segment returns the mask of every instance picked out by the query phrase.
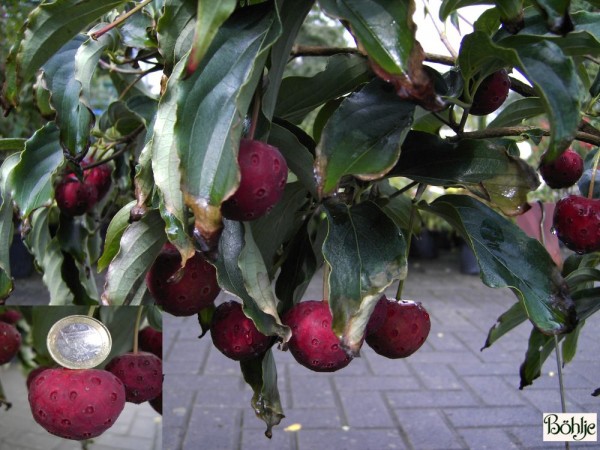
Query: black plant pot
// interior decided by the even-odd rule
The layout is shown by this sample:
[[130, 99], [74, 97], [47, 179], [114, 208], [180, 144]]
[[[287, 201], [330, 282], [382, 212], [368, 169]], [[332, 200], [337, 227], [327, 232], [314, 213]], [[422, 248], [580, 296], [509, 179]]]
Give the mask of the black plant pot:
[[460, 246], [460, 272], [464, 274], [471, 275], [477, 275], [481, 272], [476, 258], [474, 253], [470, 247], [463, 241]]
[[19, 233], [15, 233], [9, 251], [10, 264], [11, 276], [15, 278], [27, 278], [33, 273], [34, 269], [33, 258], [25, 246]]

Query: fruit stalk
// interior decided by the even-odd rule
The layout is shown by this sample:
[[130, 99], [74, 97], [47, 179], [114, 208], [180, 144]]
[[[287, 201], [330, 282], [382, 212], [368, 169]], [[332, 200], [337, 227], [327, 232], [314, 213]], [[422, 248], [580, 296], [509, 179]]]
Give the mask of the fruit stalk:
[[90, 37], [94, 40], [96, 40], [103, 35], [125, 21], [131, 16], [140, 10], [147, 5], [153, 1], [151, 0], [144, 0], [129, 11], [123, 14], [106, 26], [97, 31], [90, 34]]
[[600, 158], [600, 150], [598, 150], [594, 158], [593, 162], [593, 166], [592, 170], [591, 179], [587, 195], [588, 200], [593, 198], [594, 187], [596, 175]]
[[[566, 413], [566, 405], [564, 387], [562, 368], [562, 364], [561, 357], [559, 349], [559, 343], [558, 336], [554, 334], [555, 350], [557, 364], [557, 368], [559, 384], [559, 390], [560, 394], [561, 406], [562, 413]], [[569, 450], [569, 442], [565, 440], [565, 446], [566, 450]]]

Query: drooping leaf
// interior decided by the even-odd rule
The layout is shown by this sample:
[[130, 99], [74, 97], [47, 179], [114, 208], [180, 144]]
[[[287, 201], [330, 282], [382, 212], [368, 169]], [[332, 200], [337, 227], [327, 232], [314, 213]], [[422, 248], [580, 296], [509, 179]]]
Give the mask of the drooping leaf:
[[391, 92], [383, 81], [375, 79], [358, 92], [352, 94], [343, 101], [326, 125], [317, 148], [315, 168], [320, 196], [332, 194], [344, 175], [354, 175], [363, 180], [371, 180], [379, 178], [386, 174], [396, 163], [400, 154], [400, 146], [411, 126], [415, 104], [400, 99]]
[[530, 335], [525, 359], [520, 367], [520, 377], [521, 379], [519, 389], [522, 389], [527, 386], [532, 384], [534, 380], [541, 375], [541, 369], [545, 361], [555, 348], [555, 337], [541, 333], [538, 329], [533, 328]]
[[13, 221], [13, 207], [11, 194], [7, 187], [7, 179], [19, 160], [19, 155], [15, 153], [6, 158], [0, 168], [0, 271], [0, 304], [4, 303], [4, 300], [9, 296], [13, 289], [14, 283], [11, 276], [10, 255], [9, 251], [13, 237], [14, 230]]
[[463, 237], [475, 253], [480, 269], [481, 280], [488, 286], [496, 288], [509, 287], [523, 304], [529, 319], [539, 330], [546, 334], [559, 334], [571, 331], [577, 324], [574, 305], [560, 272], [545, 249], [539, 241], [529, 237], [514, 224], [480, 202], [470, 197], [459, 195], [445, 195], [435, 200], [431, 205], [419, 204], [422, 208], [440, 216], [450, 223]]
[[[108, 329], [112, 339], [112, 346], [109, 354], [106, 359], [98, 368], [103, 368], [115, 357], [123, 354], [132, 350], [136, 319], [140, 306], [114, 306], [110, 307], [100, 307], [98, 313], [100, 320]], [[145, 316], [145, 313], [142, 313], [142, 320]]]
[[194, 19], [197, 9], [197, 0], [178, 0], [165, 2], [163, 13], [159, 19], [157, 25], [157, 36], [159, 44], [158, 48], [165, 60], [165, 68], [168, 74], [176, 62], [182, 59], [192, 46], [195, 27]]
[[251, 405], [257, 416], [266, 423], [267, 427], [265, 434], [270, 439], [272, 435], [272, 427], [279, 424], [284, 417], [277, 382], [277, 372], [274, 358], [272, 354], [272, 349], [269, 349], [264, 355], [248, 361], [241, 362], [240, 364], [244, 379], [250, 386], [253, 390], [253, 396], [251, 401]]
[[444, 105], [434, 91], [433, 80], [423, 66], [424, 52], [421, 46], [415, 39], [416, 27], [412, 18], [415, 8], [415, 0], [410, 0], [399, 2], [391, 0], [320, 0], [319, 4], [326, 13], [349, 23], [351, 30], [368, 56], [374, 71], [383, 79], [393, 84], [397, 93], [401, 98], [414, 101], [429, 110], [440, 110]]
[[163, 328], [162, 311], [160, 307], [156, 305], [145, 305], [144, 307], [146, 311], [146, 320], [148, 321], [148, 325], [154, 329], [162, 332]]
[[220, 27], [229, 17], [235, 9], [237, 2], [236, 0], [225, 0], [217, 2], [210, 0], [199, 0], [197, 5], [196, 26], [193, 46], [187, 64], [186, 73], [190, 74], [195, 71], [202, 60]]
[[342, 345], [356, 356], [363, 341], [366, 326], [375, 305], [379, 299], [381, 292], [395, 281], [405, 278], [407, 270], [406, 253], [406, 243], [401, 232], [391, 219], [387, 217], [375, 203], [367, 201], [350, 207], [344, 204], [331, 202], [324, 205], [328, 223], [328, 234], [323, 246], [323, 255], [331, 269], [329, 280], [329, 303], [333, 316], [332, 327], [335, 334], [341, 337]]
[[127, 228], [129, 224], [130, 214], [131, 208], [135, 205], [135, 201], [132, 201], [121, 208], [113, 217], [108, 227], [104, 243], [104, 248], [103, 253], [97, 264], [97, 269], [99, 273], [106, 269], [112, 260], [117, 254], [119, 251], [121, 238], [124, 232]]
[[201, 338], [210, 331], [210, 327], [212, 322], [212, 318], [216, 309], [216, 305], [212, 304], [201, 310], [198, 314], [198, 321], [201, 328], [201, 333], [199, 338]]
[[[214, 248], [222, 226], [220, 208], [221, 202], [234, 192], [238, 182], [237, 152], [242, 132], [244, 118], [256, 86], [262, 74], [265, 61], [270, 47], [280, 34], [280, 24], [275, 10], [269, 5], [258, 5], [246, 8], [232, 15], [219, 30], [203, 60], [203, 64], [188, 78], [179, 82], [175, 131], [181, 163], [182, 187], [186, 204], [193, 211], [196, 232], [208, 249]], [[215, 105], [220, 105], [216, 112]]]
[[497, 117], [488, 124], [488, 128], [505, 127], [519, 125], [525, 120], [538, 116], [544, 113], [545, 109], [540, 99], [536, 97], [530, 97], [528, 98], [519, 99], [511, 103], [501, 110]]
[[522, 323], [527, 320], [527, 313], [522, 302], [517, 302], [511, 306], [508, 310], [499, 316], [496, 322], [490, 330], [489, 330], [487, 338], [482, 350], [489, 347], [501, 337]]
[[20, 211], [21, 217], [25, 219], [37, 208], [50, 205], [52, 201], [52, 176], [63, 162], [63, 155], [59, 141], [59, 131], [54, 122], [50, 122], [39, 130], [26, 142], [25, 149], [20, 155], [20, 159], [8, 178], [7, 188], [11, 191], [12, 196]]
[[239, 297], [242, 301], [244, 314], [251, 318], [259, 331], [264, 335], [281, 337], [284, 342], [288, 340], [291, 334], [290, 328], [282, 324], [277, 309], [276, 301], [272, 293], [268, 274], [261, 254], [253, 239], [250, 227], [239, 222], [225, 220], [223, 232], [219, 244], [218, 258], [215, 262], [218, 282], [221, 287]]
[[562, 342], [561, 348], [563, 365], [572, 361], [577, 351], [577, 348], [580, 332], [582, 328], [585, 324], [585, 321], [581, 321], [572, 333], [567, 334]]
[[150, 210], [138, 221], [131, 223], [121, 236], [119, 251], [108, 267], [105, 286], [101, 298], [103, 305], [130, 305], [138, 289], [143, 283], [146, 272], [157, 256], [166, 240], [163, 220], [157, 210]]
[[294, 123], [300, 123], [309, 112], [331, 100], [338, 98], [352, 91], [362, 84], [367, 82], [373, 77], [365, 57], [358, 55], [340, 54], [330, 57], [325, 70], [311, 77], [288, 77], [283, 79], [277, 98], [277, 104], [275, 110], [276, 116]]
[[0, 138], [0, 151], [4, 151], [19, 152], [23, 150], [25, 146], [26, 139], [20, 138]]
[[21, 86], [32, 78], [37, 71], [46, 61], [90, 23], [123, 3], [123, 0], [107, 0], [100, 2], [91, 2], [87, 0], [60, 0], [62, 1], [46, 2], [42, 3], [31, 12], [25, 26], [13, 41], [21, 44], [15, 46], [8, 57], [6, 71], [6, 82], [3, 92], [6, 99], [15, 106], [18, 104], [18, 97]]
[[555, 33], [564, 35], [573, 30], [573, 24], [569, 15], [570, 0], [563, 0], [559, 1], [553, 0], [535, 0], [535, 4], [542, 10], [545, 16], [548, 29]]
[[409, 133], [403, 143], [400, 158], [396, 166], [389, 172], [388, 176], [403, 176], [422, 183], [438, 186], [463, 186], [482, 198], [500, 207], [505, 214], [514, 215], [524, 211], [528, 207], [527, 194], [538, 187], [539, 179], [534, 169], [521, 159], [510, 155], [506, 149], [489, 140], [473, 140], [465, 139], [455, 142], [446, 141], [428, 133], [414, 131]]

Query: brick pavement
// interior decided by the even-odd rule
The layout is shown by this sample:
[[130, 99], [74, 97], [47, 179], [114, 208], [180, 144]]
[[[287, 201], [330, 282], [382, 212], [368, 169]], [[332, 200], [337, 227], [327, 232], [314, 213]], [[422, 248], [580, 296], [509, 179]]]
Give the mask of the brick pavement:
[[[518, 370], [526, 349], [530, 326], [524, 323], [484, 352], [480, 351], [490, 327], [501, 313], [517, 300], [508, 289], [489, 289], [477, 277], [459, 274], [456, 253], [447, 253], [437, 260], [411, 264], [404, 297], [422, 301], [430, 313], [432, 324], [430, 337], [417, 353], [404, 360], [387, 360], [365, 346], [362, 356], [340, 371], [332, 374], [314, 373], [297, 364], [288, 352], [275, 351], [282, 402], [286, 416], [280, 425], [274, 428], [272, 440], [265, 439], [263, 422], [255, 417], [250, 405], [251, 392], [241, 377], [238, 363], [228, 360], [213, 347], [209, 335], [198, 341], [199, 327], [195, 318], [176, 318], [165, 314], [165, 413], [163, 425], [164, 450], [191, 449], [362, 450], [405, 449], [415, 450], [442, 449], [533, 449], [564, 448], [564, 444], [551, 445], [542, 441], [541, 412], [559, 412], [560, 404], [555, 360], [552, 356], [544, 365], [542, 377], [520, 392]], [[591, 317], [582, 331], [577, 357], [564, 370], [568, 412], [598, 412], [600, 401], [589, 394], [600, 385], [600, 361], [596, 351], [600, 330], [599, 317]], [[309, 289], [306, 299], [318, 299], [321, 289], [317, 280]], [[572, 444], [570, 448], [598, 448], [597, 444]], [[301, 425], [300, 431], [291, 431], [290, 425]]]

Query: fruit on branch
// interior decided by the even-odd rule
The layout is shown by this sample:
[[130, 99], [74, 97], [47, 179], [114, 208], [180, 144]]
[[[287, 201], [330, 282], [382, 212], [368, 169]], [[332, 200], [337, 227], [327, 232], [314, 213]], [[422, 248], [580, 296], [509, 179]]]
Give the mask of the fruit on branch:
[[310, 300], [301, 302], [295, 305], [282, 317], [282, 322], [290, 327], [292, 331], [292, 335], [288, 343], [290, 351], [297, 362], [311, 370], [319, 372], [331, 372], [336, 371], [348, 365], [353, 358], [343, 350], [339, 337], [334, 334], [332, 327], [332, 315], [327, 302]]
[[75, 370], [63, 368], [56, 368], [46, 370], [37, 376], [30, 385], [28, 400], [35, 421], [50, 433], [66, 439], [79, 440], [91, 439], [100, 435], [114, 424], [125, 406], [125, 388], [121, 380], [106, 370], [92, 369], [81, 369]]
[[5, 322], [11, 324], [16, 324], [22, 317], [21, 313], [19, 311], [12, 309], [8, 309], [2, 313], [0, 313], [0, 321]]
[[147, 326], [139, 331], [138, 336], [138, 341], [140, 350], [151, 353], [162, 359], [162, 332], [155, 329], [149, 326]]
[[229, 358], [238, 361], [242, 361], [252, 359], [261, 355], [271, 346], [274, 341], [272, 337], [261, 334], [256, 327], [253, 321], [244, 314], [241, 303], [234, 301], [221, 303], [214, 311], [210, 327], [210, 332], [213, 344], [219, 351]]
[[569, 148], [563, 152], [560, 156], [550, 163], [546, 163], [542, 162], [539, 167], [540, 174], [548, 186], [554, 189], [566, 188], [575, 184], [583, 174], [584, 166], [583, 158], [575, 151]]
[[127, 402], [138, 404], [148, 401], [159, 396], [162, 392], [162, 384], [163, 380], [162, 367], [162, 360], [153, 354], [146, 352], [130, 352], [115, 357], [106, 365], [105, 369], [120, 379], [125, 387], [126, 397]]
[[600, 250], [600, 199], [590, 199], [576, 195], [570, 195], [558, 201], [555, 208], [553, 219], [553, 230], [557, 235], [558, 239], [562, 241], [566, 247], [578, 253], [587, 253]]
[[162, 306], [163, 310], [175, 316], [190, 316], [196, 314], [204, 308], [212, 304], [220, 291], [217, 281], [215, 268], [198, 252], [186, 262], [185, 268], [181, 269], [181, 257], [179, 252], [173, 244], [167, 243], [163, 248], [152, 265], [146, 276], [147, 287], [158, 305]]
[[407, 300], [398, 301], [385, 298], [387, 305], [387, 312], [385, 320], [382, 326], [376, 331], [366, 336], [365, 341], [375, 352], [385, 357], [393, 359], [406, 357], [417, 351], [425, 341], [430, 331], [430, 318], [428, 313], [420, 302], [406, 301]]
[[384, 294], [378, 301], [375, 306], [367, 324], [365, 332], [365, 337], [379, 330], [384, 323], [387, 316], [388, 302], [387, 298]]
[[15, 325], [4, 322], [0, 322], [0, 365], [10, 362], [18, 353], [21, 345], [21, 335]]
[[26, 382], [26, 386], [29, 391], [30, 386], [35, 379], [35, 378], [46, 370], [50, 368], [51, 367], [43, 366], [39, 366], [34, 369], [30, 371], [27, 377]]
[[282, 197], [287, 180], [288, 170], [286, 161], [277, 148], [260, 141], [243, 139], [240, 144], [238, 156], [238, 162], [240, 170], [240, 185], [234, 194], [222, 204], [221, 209], [223, 216], [228, 219], [242, 221], [247, 221], [256, 219], [270, 211], [273, 207]]
[[95, 187], [79, 180], [74, 174], [66, 174], [58, 183], [55, 188], [55, 198], [58, 206], [62, 212], [69, 216], [80, 216], [91, 210], [95, 205], [97, 201], [97, 192]]
[[[112, 170], [108, 164], [104, 164], [85, 170], [84, 171], [84, 181], [95, 188], [97, 193], [97, 201], [99, 201], [106, 195], [110, 188], [112, 183], [112, 177], [111, 179]], [[89, 165], [95, 162], [94, 160], [85, 158], [82, 165]]]
[[150, 405], [155, 411], [161, 415], [162, 415], [162, 391], [161, 394], [153, 399], [149, 400]]
[[502, 69], [485, 78], [478, 87], [474, 95], [471, 108], [470, 107], [469, 114], [481, 116], [489, 114], [497, 110], [504, 102], [507, 98], [511, 83], [506, 70]]

